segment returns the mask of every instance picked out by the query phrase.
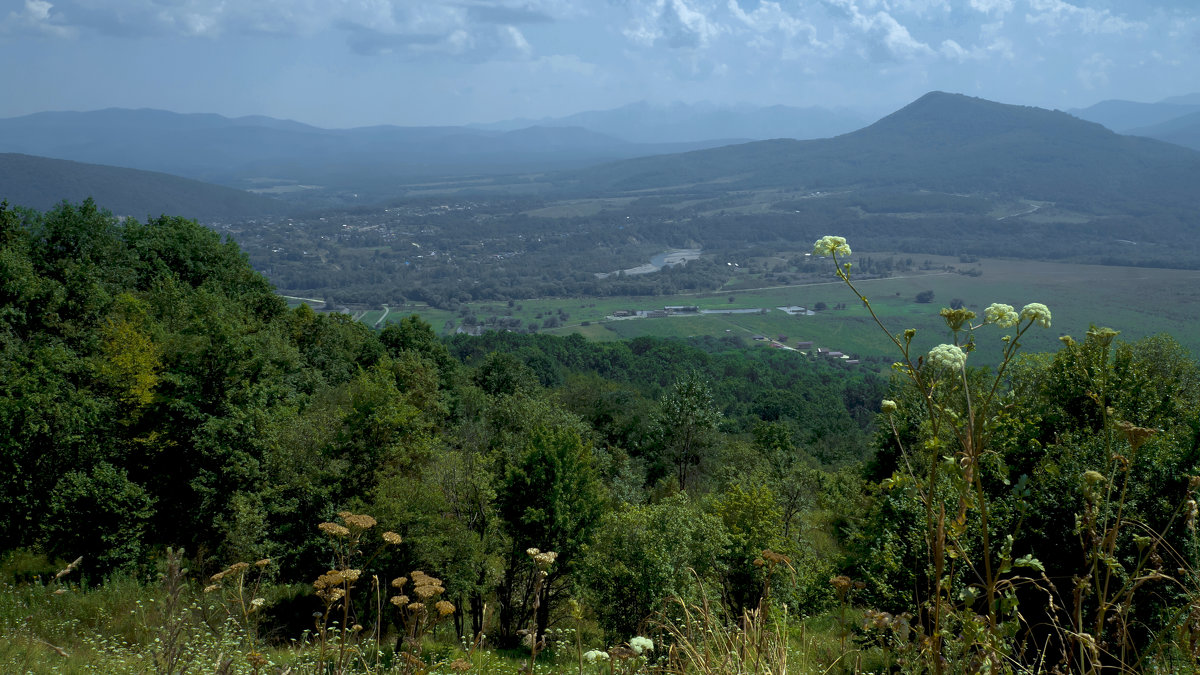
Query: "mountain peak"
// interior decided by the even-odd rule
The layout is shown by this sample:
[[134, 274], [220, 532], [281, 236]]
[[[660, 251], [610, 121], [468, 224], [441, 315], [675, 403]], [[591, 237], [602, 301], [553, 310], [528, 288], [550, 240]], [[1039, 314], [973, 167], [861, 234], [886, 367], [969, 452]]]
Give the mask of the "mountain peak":
[[956, 93], [933, 91], [859, 132], [866, 135], [884, 134], [889, 135], [898, 134], [945, 143], [957, 143], [967, 139], [971, 140], [1016, 133], [1042, 135], [1083, 135], [1112, 134], [1100, 125], [1083, 121], [1062, 112], [1027, 106], [1000, 103]]

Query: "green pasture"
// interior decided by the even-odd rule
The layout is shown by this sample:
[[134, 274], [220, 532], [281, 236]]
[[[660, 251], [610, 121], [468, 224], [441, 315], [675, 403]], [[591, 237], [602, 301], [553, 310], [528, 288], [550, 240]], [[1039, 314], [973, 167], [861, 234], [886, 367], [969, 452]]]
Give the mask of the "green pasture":
[[[1051, 351], [1059, 348], [1059, 335], [1083, 336], [1092, 324], [1114, 328], [1129, 340], [1159, 333], [1169, 333], [1195, 354], [1200, 354], [1200, 271], [987, 259], [965, 265], [956, 258], [903, 254], [938, 266], [951, 265], [962, 271], [979, 268], [981, 276], [941, 271], [914, 271], [897, 277], [855, 281], [887, 329], [897, 333], [911, 327], [919, 331], [914, 343], [921, 352], [949, 338], [937, 311], [957, 298], [980, 314], [991, 302], [1004, 302], [1019, 309], [1029, 302], [1044, 302], [1053, 312], [1052, 328], [1030, 330], [1023, 342], [1026, 351]], [[853, 293], [834, 277], [830, 263], [830, 281], [797, 285], [665, 296], [531, 299], [516, 301], [511, 309], [504, 302], [485, 302], [463, 305], [479, 319], [509, 314], [521, 319], [522, 327], [563, 311], [569, 316], [561, 327], [545, 331], [557, 334], [579, 333], [592, 340], [628, 339], [639, 336], [684, 337], [699, 335], [750, 337], [758, 333], [773, 338], [785, 334], [791, 343], [801, 339], [857, 356], [895, 356], [894, 349]], [[766, 314], [709, 315], [607, 320], [617, 310], [659, 309], [673, 305], [693, 305], [706, 309], [767, 308]], [[392, 322], [415, 312], [442, 334], [447, 320], [459, 324], [462, 313], [411, 306], [393, 309], [386, 319]], [[973, 358], [978, 362], [992, 362], [1005, 331], [985, 326], [977, 335], [980, 349]], [[813, 316], [789, 316], [775, 308], [787, 305], [813, 306], [822, 301], [830, 308]], [[926, 305], [914, 301], [917, 293], [933, 290], [934, 300]], [[378, 319], [381, 311], [366, 314], [368, 324]]]

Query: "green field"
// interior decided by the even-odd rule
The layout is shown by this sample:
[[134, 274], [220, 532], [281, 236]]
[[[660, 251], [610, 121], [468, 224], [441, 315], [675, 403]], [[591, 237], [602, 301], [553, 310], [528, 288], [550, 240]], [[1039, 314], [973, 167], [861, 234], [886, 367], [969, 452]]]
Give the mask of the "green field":
[[[1120, 330], [1125, 340], [1169, 332], [1194, 354], [1200, 354], [1200, 271], [987, 259], [964, 266], [955, 257], [915, 256], [935, 266], [977, 267], [983, 274], [977, 277], [951, 272], [911, 272], [899, 277], [858, 282], [882, 320], [895, 333], [910, 327], [919, 330], [915, 343], [922, 351], [948, 337], [937, 311], [957, 298], [978, 312], [994, 301], [1021, 307], [1030, 301], [1048, 304], [1054, 316], [1052, 328], [1031, 330], [1024, 341], [1026, 351], [1057, 350], [1060, 334], [1081, 338], [1092, 323]], [[790, 342], [809, 339], [821, 346], [859, 356], [895, 355], [894, 349], [870, 319], [868, 313], [845, 286], [835, 279], [827, 282], [760, 289], [725, 289], [720, 292], [667, 296], [520, 300], [511, 308], [500, 302], [473, 303], [463, 307], [480, 319], [507, 314], [520, 319], [523, 327], [564, 310], [568, 316], [561, 327], [544, 330], [556, 334], [579, 333], [592, 340], [626, 339], [644, 335], [664, 337], [786, 335]], [[768, 308], [765, 314], [671, 316], [666, 318], [605, 319], [618, 310], [657, 309], [672, 305], [695, 305], [704, 309]], [[448, 333], [447, 322], [459, 323], [463, 314], [424, 307], [392, 308], [388, 322], [416, 312], [442, 334]], [[978, 333], [980, 348], [976, 361], [986, 362], [998, 351], [1002, 332], [989, 326]], [[786, 305], [812, 306], [822, 301], [830, 308], [813, 316], [789, 316], [775, 308]], [[915, 295], [928, 289], [935, 294], [932, 304], [915, 303]], [[365, 318], [376, 320], [381, 312], [369, 312]], [[843, 302], [845, 309], [832, 309]]]

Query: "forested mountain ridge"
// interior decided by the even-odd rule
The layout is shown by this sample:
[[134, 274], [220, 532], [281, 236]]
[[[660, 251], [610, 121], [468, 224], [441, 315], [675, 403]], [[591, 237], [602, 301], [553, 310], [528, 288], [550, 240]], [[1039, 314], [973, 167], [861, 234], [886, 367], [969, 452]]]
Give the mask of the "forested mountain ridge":
[[89, 112], [46, 112], [0, 120], [0, 151], [163, 172], [237, 188], [266, 191], [292, 200], [360, 204], [392, 198], [398, 183], [418, 181], [424, 177], [481, 173], [489, 175], [576, 167], [596, 162], [721, 145], [726, 141], [706, 139], [684, 143], [635, 143], [576, 127], [531, 127], [501, 132], [457, 126], [407, 127], [384, 125], [346, 129], [324, 129], [295, 122], [258, 116], [229, 118], [213, 114], [180, 114], [158, 110], [109, 109]]
[[162, 173], [16, 154], [0, 154], [0, 200], [7, 200], [10, 205], [42, 210], [49, 209], [63, 200], [79, 202], [92, 197], [119, 215], [141, 218], [166, 214], [179, 214], [206, 221], [241, 221], [252, 218], [286, 213], [288, 206], [277, 200], [243, 191]]
[[635, 159], [557, 175], [557, 184], [583, 192], [612, 193], [691, 188], [696, 193], [788, 187], [799, 190], [850, 190], [895, 189], [994, 194], [1051, 201], [1098, 213], [1158, 207], [1193, 210], [1200, 206], [1200, 196], [1190, 187], [1200, 182], [1200, 153], [1144, 138], [1121, 136], [1104, 128], [1060, 112], [997, 103], [956, 94], [934, 92], [867, 127], [835, 138], [808, 141], [770, 140], [682, 154]]

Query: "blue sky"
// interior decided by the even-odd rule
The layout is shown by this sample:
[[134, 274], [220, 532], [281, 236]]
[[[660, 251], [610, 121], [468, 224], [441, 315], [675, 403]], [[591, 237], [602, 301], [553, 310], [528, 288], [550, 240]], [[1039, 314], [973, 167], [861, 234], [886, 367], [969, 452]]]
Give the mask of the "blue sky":
[[1051, 108], [1082, 107], [1111, 97], [1148, 101], [1200, 91], [1200, 2], [1189, 0], [608, 0], [0, 0], [0, 118], [47, 110], [88, 110], [109, 107], [142, 107], [231, 115], [263, 114], [325, 126], [454, 124], [561, 115], [647, 101], [845, 106], [886, 113], [934, 89]]

